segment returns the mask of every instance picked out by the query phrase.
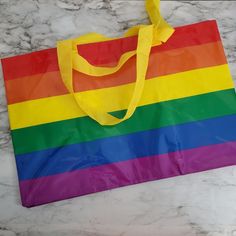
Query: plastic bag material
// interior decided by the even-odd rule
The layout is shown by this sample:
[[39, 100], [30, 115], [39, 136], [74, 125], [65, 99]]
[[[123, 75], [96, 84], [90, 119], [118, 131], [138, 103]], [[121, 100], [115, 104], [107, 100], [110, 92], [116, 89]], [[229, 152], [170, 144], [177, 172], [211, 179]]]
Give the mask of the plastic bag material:
[[[215, 21], [207, 21], [175, 28], [175, 32], [166, 43], [151, 48], [143, 91], [135, 111], [129, 119], [116, 125], [101, 125], [82, 111], [63, 81], [59, 69], [56, 48], [8, 58], [2, 60], [11, 130], [17, 166], [22, 204], [29, 207], [128, 185], [202, 171], [236, 164], [236, 98], [233, 81], [228, 67], [217, 26]], [[98, 103], [103, 105], [100, 108], [118, 118], [123, 117], [133, 94], [137, 70], [135, 54], [116, 72], [98, 77], [89, 75], [73, 70], [73, 87], [75, 95], [80, 93], [88, 104]], [[78, 45], [77, 49], [80, 55], [88, 61], [90, 65], [107, 67], [116, 65], [121, 55], [137, 48], [138, 35], [124, 38]]]

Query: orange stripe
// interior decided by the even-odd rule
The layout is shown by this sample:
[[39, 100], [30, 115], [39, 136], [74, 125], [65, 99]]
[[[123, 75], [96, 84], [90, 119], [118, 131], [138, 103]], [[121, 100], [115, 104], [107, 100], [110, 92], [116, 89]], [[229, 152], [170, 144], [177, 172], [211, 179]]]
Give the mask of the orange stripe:
[[[155, 47], [152, 51], [147, 75], [147, 79], [155, 77], [199, 68], [219, 65], [227, 63], [226, 60], [221, 42], [215, 42], [206, 44], [181, 48], [160, 52], [155, 52]], [[67, 91], [62, 81], [58, 71], [54, 71], [36, 75], [5, 81], [8, 103], [9, 104], [46, 97], [61, 95], [66, 94]], [[89, 76], [74, 71], [74, 86], [76, 91], [83, 91], [108, 87], [111, 87], [133, 82], [135, 81], [135, 56], [126, 63], [120, 71], [115, 74], [98, 78]]]

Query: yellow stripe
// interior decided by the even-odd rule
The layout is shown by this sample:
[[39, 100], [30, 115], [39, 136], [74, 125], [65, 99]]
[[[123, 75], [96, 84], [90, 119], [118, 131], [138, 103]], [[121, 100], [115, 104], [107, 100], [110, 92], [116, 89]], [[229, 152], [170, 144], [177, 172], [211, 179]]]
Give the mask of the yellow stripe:
[[[140, 106], [165, 101], [180, 98], [217, 91], [232, 88], [234, 87], [231, 75], [227, 64], [218, 66], [199, 69], [169, 75], [147, 80], [145, 84], [144, 92], [138, 106]], [[67, 94], [68, 95], [56, 96], [12, 104], [8, 106], [10, 118], [11, 129], [14, 129], [26, 127], [68, 119], [85, 116], [85, 115], [74, 101], [73, 95]], [[93, 103], [95, 100], [101, 104], [103, 104], [103, 110], [112, 111], [126, 109], [132, 94], [134, 83], [115, 87], [99, 89], [90, 91], [81, 92], [84, 100], [88, 103]]]

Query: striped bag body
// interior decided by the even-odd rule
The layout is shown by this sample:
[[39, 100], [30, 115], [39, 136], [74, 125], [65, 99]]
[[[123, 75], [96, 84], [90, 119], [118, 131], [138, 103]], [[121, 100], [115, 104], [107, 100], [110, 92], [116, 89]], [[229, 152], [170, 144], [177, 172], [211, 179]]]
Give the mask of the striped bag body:
[[[236, 164], [236, 97], [233, 83], [224, 53], [219, 33], [215, 21], [206, 21], [200, 23], [178, 27], [170, 39], [163, 45], [152, 47], [143, 93], [135, 112], [130, 119], [115, 126], [103, 126], [87, 116], [80, 110], [71, 94], [70, 95], [60, 76], [56, 48], [8, 58], [2, 60], [11, 130], [18, 173], [22, 205], [29, 207], [118, 187], [222, 167]], [[118, 118], [123, 115], [131, 97], [136, 77], [135, 55], [129, 59], [116, 73], [98, 78], [73, 71], [75, 93], [81, 93], [91, 103], [96, 100], [102, 101], [106, 110]], [[134, 50], [137, 46], [137, 36], [87, 44], [78, 46], [78, 52], [93, 65], [114, 65], [124, 52]]]

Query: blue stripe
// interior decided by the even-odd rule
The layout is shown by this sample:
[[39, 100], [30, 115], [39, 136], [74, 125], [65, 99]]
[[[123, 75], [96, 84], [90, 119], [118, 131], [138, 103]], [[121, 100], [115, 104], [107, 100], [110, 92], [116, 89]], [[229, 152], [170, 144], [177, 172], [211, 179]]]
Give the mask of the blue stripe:
[[30, 179], [81, 169], [116, 162], [127, 160], [140, 157], [156, 155], [204, 146], [232, 141], [236, 141], [236, 114], [222, 117], [195, 122], [187, 123], [180, 125], [172, 126], [120, 136], [101, 139], [94, 141], [70, 145], [58, 148], [49, 149], [41, 151], [16, 156], [19, 179], [22, 180]]

